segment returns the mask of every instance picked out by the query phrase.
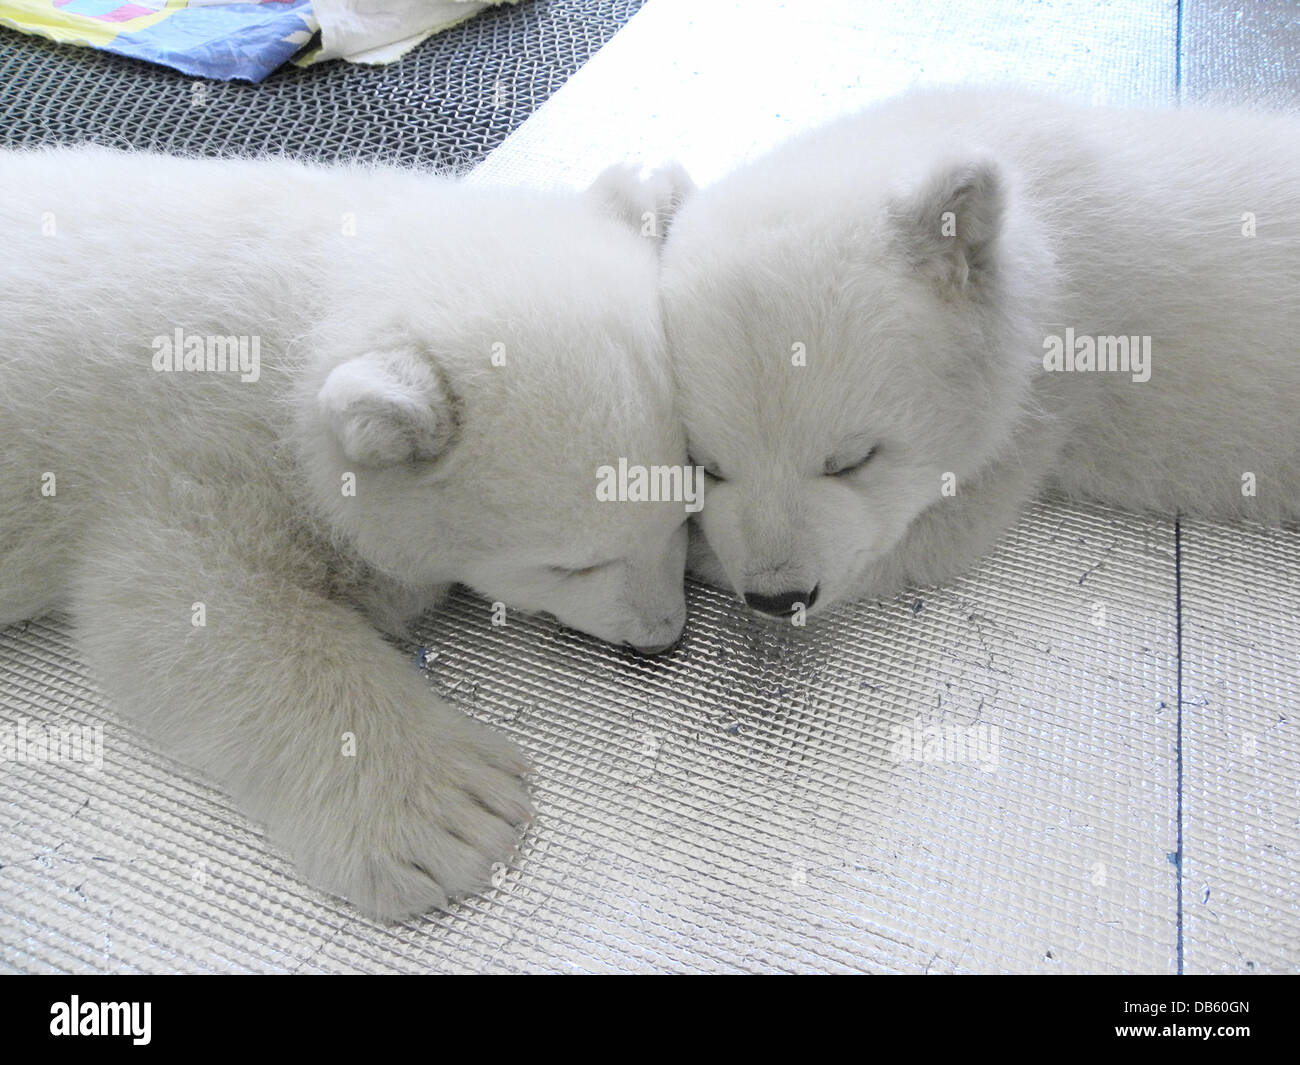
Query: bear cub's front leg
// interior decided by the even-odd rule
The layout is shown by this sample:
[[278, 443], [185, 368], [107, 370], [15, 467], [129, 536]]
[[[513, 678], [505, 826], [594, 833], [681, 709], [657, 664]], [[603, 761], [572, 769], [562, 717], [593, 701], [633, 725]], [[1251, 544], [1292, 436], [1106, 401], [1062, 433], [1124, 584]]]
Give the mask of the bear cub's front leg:
[[[178, 757], [214, 776], [293, 858], [305, 879], [380, 919], [395, 920], [447, 905], [450, 899], [484, 888], [496, 865], [509, 860], [532, 807], [522, 779], [528, 765], [515, 743], [473, 721], [434, 696], [412, 662], [388, 644], [357, 609], [277, 574], [262, 560], [243, 558], [237, 545], [215, 528], [141, 529], [134, 515], [106, 534], [78, 577], [74, 608], [93, 666], [117, 709]], [[161, 555], [151, 546], [185, 537], [193, 552]], [[201, 603], [203, 625], [192, 624]]]

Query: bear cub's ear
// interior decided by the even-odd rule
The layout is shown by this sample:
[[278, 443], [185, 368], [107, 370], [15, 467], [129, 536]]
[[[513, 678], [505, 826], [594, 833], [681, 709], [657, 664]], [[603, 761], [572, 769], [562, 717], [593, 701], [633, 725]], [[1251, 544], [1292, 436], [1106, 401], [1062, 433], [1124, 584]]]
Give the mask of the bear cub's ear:
[[588, 191], [588, 195], [594, 197], [605, 211], [622, 221], [640, 235], [661, 243], [667, 236], [673, 220], [681, 206], [695, 190], [694, 183], [680, 163], [669, 162], [643, 177], [639, 167], [628, 163], [613, 164], [600, 174]]
[[982, 160], [942, 166], [913, 192], [894, 201], [889, 208], [889, 219], [909, 261], [942, 288], [961, 290], [987, 279], [995, 267], [996, 241], [1001, 231], [1005, 207], [1004, 181], [997, 166], [989, 161]]
[[317, 397], [319, 410], [349, 460], [362, 465], [383, 466], [437, 458], [451, 442], [456, 426], [454, 403], [434, 367], [410, 351], [369, 353], [340, 364], [329, 374]]

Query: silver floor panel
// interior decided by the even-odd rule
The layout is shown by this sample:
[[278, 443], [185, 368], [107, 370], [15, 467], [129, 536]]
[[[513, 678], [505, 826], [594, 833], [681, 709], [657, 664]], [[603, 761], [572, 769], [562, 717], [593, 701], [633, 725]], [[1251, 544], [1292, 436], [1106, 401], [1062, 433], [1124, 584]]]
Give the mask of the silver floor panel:
[[1180, 42], [1182, 58], [1182, 97], [1188, 101], [1208, 97], [1254, 99], [1264, 96], [1293, 106], [1300, 102], [1300, 13], [1294, 0], [1252, 0], [1248, 3], [1231, 3], [1224, 0], [1183, 0]]
[[916, 85], [967, 83], [1026, 84], [1102, 102], [1159, 104], [1177, 95], [1177, 0], [1057, 0], [1049, 5], [1026, 0], [955, 5], [937, 0], [811, 0], [795, 4], [772, 0], [651, 0], [634, 19], [477, 169], [475, 178], [583, 186], [610, 161], [632, 156], [650, 163], [676, 157], [701, 185], [801, 130]]
[[[483, 602], [459, 593], [410, 646], [437, 691], [520, 740], [535, 761], [539, 816], [518, 862], [487, 895], [399, 927], [381, 927], [306, 888], [222, 796], [116, 722], [79, 666], [65, 621], [54, 617], [0, 632], [0, 723], [102, 724], [104, 766], [0, 763], [0, 964], [14, 971], [507, 972], [749, 971], [1058, 972], [1295, 971], [1300, 968], [1297, 831], [1300, 538], [1293, 533], [1184, 524], [1050, 503], [1038, 503], [992, 557], [967, 579], [883, 605], [851, 605], [801, 631], [759, 624], [717, 591], [692, 587], [687, 637], [665, 658], [640, 660], [539, 620], [491, 628]], [[615, 158], [682, 158], [703, 181], [797, 129], [918, 82], [1014, 80], [1108, 100], [1163, 101], [1178, 91], [1177, 3], [806, 3], [655, 0], [477, 171], [475, 178], [579, 185]]]
[[[1172, 971], [1175, 953], [1176, 739], [1172, 527], [1107, 512], [1086, 514], [1042, 504], [971, 579], [885, 606], [854, 606], [802, 631], [757, 625], [720, 593], [695, 587], [686, 640], [664, 660], [641, 660], [539, 620], [492, 628], [485, 603], [461, 593], [410, 648], [439, 692], [520, 740], [536, 762], [539, 817], [518, 864], [488, 896], [400, 928], [381, 928], [304, 888], [223, 798], [114, 721], [80, 674], [64, 621], [52, 618], [0, 634], [3, 721], [103, 725], [103, 769], [67, 764], [6, 765], [3, 956], [16, 970], [209, 971]], [[924, 736], [927, 727], [971, 740], [961, 748], [899, 746], [900, 735]]]
[[1296, 972], [1300, 955], [1300, 922], [1297, 917], [1300, 882], [1300, 535], [1272, 529], [1220, 526], [1199, 522], [1182, 524], [1182, 557], [1184, 913], [1187, 970], [1202, 972]]

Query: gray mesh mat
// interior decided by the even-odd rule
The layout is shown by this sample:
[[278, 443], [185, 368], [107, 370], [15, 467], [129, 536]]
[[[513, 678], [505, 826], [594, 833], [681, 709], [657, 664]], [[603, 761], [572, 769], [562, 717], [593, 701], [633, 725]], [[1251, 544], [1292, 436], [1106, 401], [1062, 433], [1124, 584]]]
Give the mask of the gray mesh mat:
[[356, 155], [414, 161], [438, 167], [461, 167], [481, 160], [512, 132], [640, 8], [645, 0], [528, 0], [490, 10], [431, 38], [394, 65], [379, 68], [331, 62], [308, 70], [282, 69], [259, 85], [205, 81], [162, 67], [93, 50], [56, 45], [0, 26], [0, 137], [6, 143], [95, 140], [139, 148], [224, 155], [279, 151], [301, 157], [331, 159]]
[[[692, 587], [687, 638], [663, 659], [640, 660], [538, 620], [492, 628], [486, 604], [462, 592], [418, 634], [431, 685], [474, 715], [517, 737], [536, 761], [539, 816], [519, 862], [484, 896], [402, 926], [382, 928], [306, 888], [222, 796], [122, 726], [94, 693], [60, 617], [0, 631], [0, 722], [102, 725], [103, 766], [0, 763], [0, 962], [17, 971], [537, 971], [1268, 972], [1300, 970], [1299, 700], [1300, 536], [1293, 532], [1185, 523], [1042, 502], [968, 579], [882, 605], [851, 605], [802, 632], [756, 624], [719, 592]], [[1016, 79], [1115, 100], [1156, 101], [1173, 97], [1196, 69], [1191, 8], [1212, 25], [1212, 5], [1105, 2], [900, 3], [654, 0], [472, 176], [579, 184], [612, 158], [681, 156], [704, 180], [794, 129], [919, 81]], [[1219, 69], [1267, 83], [1268, 72], [1221, 55]], [[965, 740], [927, 749], [898, 742], [922, 734]], [[1230, 54], [1233, 36], [1220, 32], [1215, 48]]]

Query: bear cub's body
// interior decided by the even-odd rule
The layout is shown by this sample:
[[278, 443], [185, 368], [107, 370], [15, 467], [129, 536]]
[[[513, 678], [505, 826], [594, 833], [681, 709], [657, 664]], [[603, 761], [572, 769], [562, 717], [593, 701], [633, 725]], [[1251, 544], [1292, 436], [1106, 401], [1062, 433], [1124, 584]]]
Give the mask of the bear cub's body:
[[682, 463], [686, 451], [674, 413], [654, 292], [655, 250], [588, 197], [478, 189], [400, 169], [309, 166], [281, 160], [192, 160], [83, 148], [0, 153], [0, 212], [7, 243], [0, 278], [0, 625], [70, 607], [94, 673], [115, 707], [172, 752], [217, 778], [296, 860], [305, 877], [384, 919], [417, 913], [486, 884], [494, 862], [508, 859], [530, 808], [516, 746], [435, 699], [410, 661], [383, 640], [459, 580], [511, 607], [545, 611], [605, 639], [656, 650], [682, 630], [685, 534], [681, 504], [598, 504], [594, 470], [607, 462]]
[[692, 547], [693, 570], [773, 615], [952, 579], [985, 553], [1033, 495], [1047, 489], [1128, 509], [1274, 522], [1300, 518], [1300, 120], [1293, 115], [1206, 109], [1135, 111], [1080, 106], [1007, 91], [946, 90], [913, 93], [804, 134], [685, 200], [665, 241], [663, 275], [665, 319], [691, 453], [713, 474], [700, 518], [706, 541]]

